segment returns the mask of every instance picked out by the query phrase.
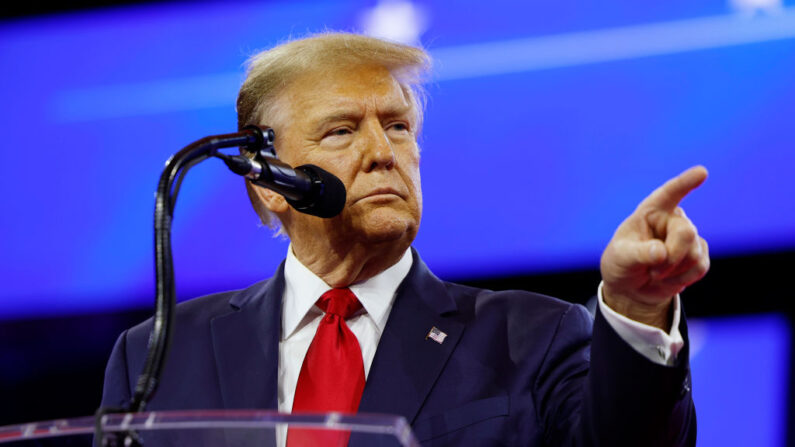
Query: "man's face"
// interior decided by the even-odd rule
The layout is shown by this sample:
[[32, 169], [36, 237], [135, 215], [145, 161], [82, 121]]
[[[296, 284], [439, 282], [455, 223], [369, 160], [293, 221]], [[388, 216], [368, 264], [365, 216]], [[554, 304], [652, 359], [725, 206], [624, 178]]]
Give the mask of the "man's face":
[[401, 242], [408, 246], [416, 235], [420, 221], [422, 205], [419, 168], [419, 151], [417, 143], [417, 113], [409, 96], [385, 68], [374, 66], [354, 66], [341, 70], [303, 75], [290, 85], [276, 103], [277, 117], [271, 124], [276, 132], [276, 148], [279, 158], [291, 165], [314, 164], [338, 176], [345, 185], [347, 193], [346, 205], [341, 215], [332, 219], [323, 219], [298, 213], [291, 208], [279, 214], [294, 244], [301, 239], [329, 238], [331, 242], [346, 241], [365, 244]]

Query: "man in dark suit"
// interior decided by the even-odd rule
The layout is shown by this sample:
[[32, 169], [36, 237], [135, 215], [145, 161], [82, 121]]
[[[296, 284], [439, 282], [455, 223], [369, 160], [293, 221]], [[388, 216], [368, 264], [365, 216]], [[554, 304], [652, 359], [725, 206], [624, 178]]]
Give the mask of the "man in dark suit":
[[[355, 411], [399, 414], [407, 418], [423, 445], [695, 445], [695, 414], [690, 392], [686, 328], [677, 293], [706, 274], [709, 264], [707, 247], [677, 203], [707, 177], [701, 166], [687, 171], [654, 191], [619, 227], [600, 262], [603, 278], [595, 320], [581, 307], [525, 291], [494, 292], [443, 282], [434, 276], [410, 247], [418, 231], [422, 207], [417, 138], [422, 122], [421, 93], [416, 84], [429, 59], [422, 50], [359, 36], [332, 34], [287, 43], [254, 58], [238, 99], [239, 124], [270, 125], [276, 132], [276, 154], [289, 165], [315, 164], [337, 175], [347, 187], [347, 202], [341, 215], [328, 220], [298, 213], [273, 191], [246, 185], [255, 208], [267, 224], [277, 219], [292, 242], [286, 260], [273, 278], [240, 291], [223, 293], [192, 300], [179, 306], [174, 341], [161, 384], [148, 409], [267, 408], [288, 411]], [[127, 401], [143, 363], [151, 322], [122, 333], [112, 354], [106, 375], [103, 405], [120, 405]], [[303, 433], [279, 434], [278, 444], [297, 445]]]

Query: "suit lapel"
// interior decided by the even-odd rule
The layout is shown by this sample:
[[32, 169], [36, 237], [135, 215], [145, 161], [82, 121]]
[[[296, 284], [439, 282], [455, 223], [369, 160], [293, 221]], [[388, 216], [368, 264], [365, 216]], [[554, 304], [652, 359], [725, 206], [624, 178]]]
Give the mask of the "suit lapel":
[[279, 343], [281, 327], [281, 305], [284, 283], [282, 265], [271, 279], [264, 283], [260, 283], [240, 292], [230, 300], [230, 312], [212, 319], [211, 326], [214, 353], [224, 408], [233, 409], [246, 408], [253, 409], [258, 408], [277, 409]]
[[[464, 324], [457, 319], [455, 302], [449, 295], [442, 281], [434, 276], [414, 252], [414, 263], [410, 272], [400, 288], [375, 354], [358, 412], [385, 413], [401, 415], [412, 423], [436, 380], [454, 349], [464, 329]], [[426, 336], [434, 326], [447, 335], [441, 344]]]
[[[414, 251], [414, 265], [401, 285], [373, 361], [359, 408], [359, 412], [396, 414], [404, 417], [412, 423], [463, 333], [465, 325], [458, 318], [455, 301], [447, 292], [443, 282], [434, 276]], [[283, 265], [271, 279], [242, 291], [230, 300], [230, 312], [214, 318], [211, 323], [213, 347], [224, 408], [277, 408], [279, 343], [281, 328], [281, 303], [284, 286]], [[433, 326], [447, 335], [441, 344], [427, 336]]]

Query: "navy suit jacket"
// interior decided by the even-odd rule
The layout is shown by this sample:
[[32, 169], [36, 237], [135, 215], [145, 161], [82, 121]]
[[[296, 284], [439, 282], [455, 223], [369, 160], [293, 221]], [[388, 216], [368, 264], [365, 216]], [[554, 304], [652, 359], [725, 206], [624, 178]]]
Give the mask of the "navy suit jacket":
[[[403, 415], [422, 444], [430, 446], [550, 445], [646, 446], [695, 445], [695, 413], [690, 392], [687, 347], [679, 355], [675, 367], [655, 365], [626, 344], [597, 312], [595, 319], [581, 306], [525, 291], [490, 291], [444, 282], [433, 275], [414, 251], [414, 265], [401, 285], [375, 355], [358, 411]], [[173, 342], [158, 391], [146, 409], [276, 409], [281, 309], [284, 281], [282, 265], [274, 277], [240, 291], [218, 293], [179, 304]], [[145, 358], [151, 320], [123, 332], [116, 344], [107, 367], [102, 405], [119, 406], [128, 403]], [[433, 326], [448, 334], [442, 344], [425, 337]], [[687, 335], [683, 317], [680, 330]]]

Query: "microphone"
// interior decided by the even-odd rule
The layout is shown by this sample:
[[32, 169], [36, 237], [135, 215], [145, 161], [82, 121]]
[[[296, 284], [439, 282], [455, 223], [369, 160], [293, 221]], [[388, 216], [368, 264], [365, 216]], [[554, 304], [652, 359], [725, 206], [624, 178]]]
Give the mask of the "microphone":
[[329, 218], [337, 216], [343, 210], [346, 200], [346, 190], [339, 178], [317, 166], [309, 164], [303, 165], [294, 169], [274, 156], [264, 155], [262, 151], [256, 160], [240, 155], [222, 157], [230, 170], [249, 179], [252, 183], [272, 190], [282, 195], [293, 208], [300, 212], [323, 218]]

